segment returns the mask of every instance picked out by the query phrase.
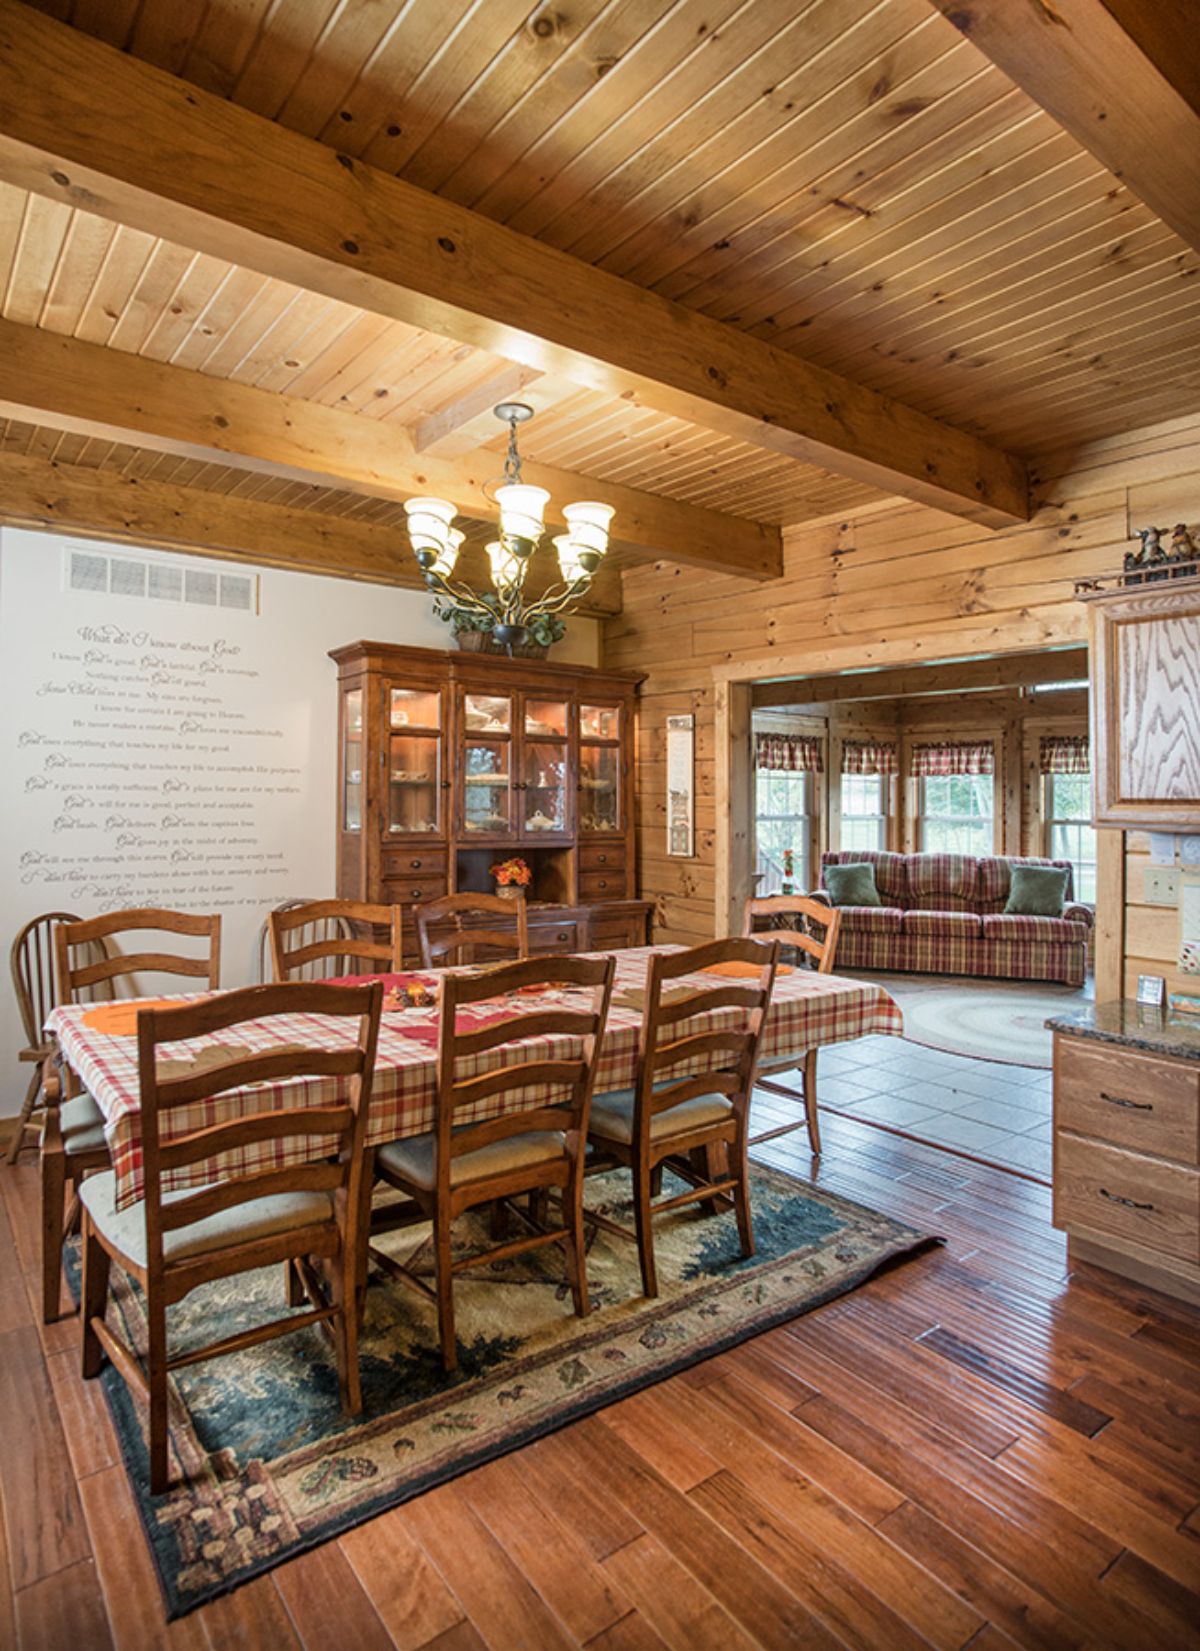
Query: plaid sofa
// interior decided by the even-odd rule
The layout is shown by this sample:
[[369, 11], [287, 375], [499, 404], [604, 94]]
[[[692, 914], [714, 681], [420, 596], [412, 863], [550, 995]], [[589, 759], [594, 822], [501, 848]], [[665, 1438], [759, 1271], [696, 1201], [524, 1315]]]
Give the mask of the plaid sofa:
[[1037, 858], [974, 857], [930, 854], [906, 855], [868, 851], [841, 851], [822, 854], [822, 897], [826, 865], [865, 862], [873, 864], [881, 907], [843, 907], [835, 968], [841, 967], [1054, 981], [1076, 986], [1084, 983], [1094, 910], [1073, 900], [1070, 876], [1062, 918], [1012, 916], [1004, 913], [1013, 865], [1056, 866], [1071, 870], [1069, 863]]

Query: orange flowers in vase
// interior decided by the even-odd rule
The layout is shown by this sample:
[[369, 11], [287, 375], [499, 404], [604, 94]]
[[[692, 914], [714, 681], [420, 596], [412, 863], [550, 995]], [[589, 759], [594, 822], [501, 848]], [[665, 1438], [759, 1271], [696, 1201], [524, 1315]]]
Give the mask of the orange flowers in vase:
[[514, 857], [490, 867], [490, 872], [496, 882], [498, 894], [515, 898], [519, 889], [528, 886], [532, 880], [532, 872], [527, 863], [519, 857]]

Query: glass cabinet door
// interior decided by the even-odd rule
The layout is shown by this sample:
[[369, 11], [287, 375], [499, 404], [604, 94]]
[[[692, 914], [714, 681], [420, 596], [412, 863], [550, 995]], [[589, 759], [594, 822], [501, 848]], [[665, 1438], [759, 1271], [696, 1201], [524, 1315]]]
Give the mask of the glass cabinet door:
[[482, 836], [506, 836], [512, 833], [514, 701], [510, 696], [468, 692], [462, 695], [461, 735], [463, 752], [462, 829], [466, 833]]
[[520, 824], [524, 835], [564, 835], [569, 828], [568, 805], [568, 774], [569, 704], [565, 701], [525, 696], [523, 703], [522, 770], [520, 784]]
[[442, 696], [439, 690], [389, 687], [386, 700], [388, 728], [385, 752], [385, 832], [390, 835], [417, 836], [441, 833], [443, 826], [443, 719]]
[[358, 688], [346, 691], [343, 700], [343, 724], [342, 775], [343, 779], [342, 830], [349, 832], [361, 831], [363, 806], [363, 689]]
[[621, 798], [622, 752], [621, 708], [619, 704], [581, 704], [579, 708], [580, 754], [579, 787], [579, 830], [582, 835], [616, 833], [623, 829]]

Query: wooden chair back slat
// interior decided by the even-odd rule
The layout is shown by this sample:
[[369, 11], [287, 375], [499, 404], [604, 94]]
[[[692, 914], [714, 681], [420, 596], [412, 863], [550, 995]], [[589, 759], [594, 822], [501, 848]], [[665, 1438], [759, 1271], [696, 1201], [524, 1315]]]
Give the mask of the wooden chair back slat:
[[[173, 975], [205, 981], [210, 992], [219, 990], [220, 974], [221, 916], [175, 912], [159, 908], [130, 908], [83, 921], [59, 921], [54, 930], [58, 989], [63, 1003], [80, 1002], [80, 994], [102, 982], [113, 982], [141, 972]], [[208, 940], [207, 956], [197, 957], [156, 950], [131, 952], [117, 949], [116, 943], [122, 936], [145, 933], [184, 935]], [[76, 965], [75, 953], [85, 950], [90, 961]], [[103, 946], [106, 955], [99, 961], [94, 961], [96, 945]]]
[[[579, 1035], [579, 1010], [545, 1010], [531, 1012], [521, 1018], [528, 1039], [558, 1035]], [[459, 1032], [458, 1037], [458, 1049], [460, 1058], [487, 1052], [491, 1049], [513, 1041], [512, 1029], [507, 1020], [472, 1032]]]
[[[477, 950], [493, 953], [500, 952], [518, 961], [527, 959], [529, 954], [527, 910], [522, 890], [516, 897], [510, 897], [470, 892], [445, 896], [418, 906], [415, 915], [422, 966], [429, 968], [474, 961]], [[503, 927], [466, 927], [465, 920], [482, 916], [496, 919]]]
[[[274, 1191], [326, 1190], [344, 1193], [350, 1210], [358, 1209], [363, 1151], [383, 992], [381, 981], [354, 986], [304, 983], [252, 987], [196, 1002], [142, 1011], [137, 1022], [148, 1268], [157, 1277], [165, 1274], [163, 1233]], [[163, 1177], [173, 1167], [201, 1161], [213, 1124], [175, 1135], [168, 1144], [162, 1140], [161, 1121], [186, 1092], [197, 1099], [257, 1081], [265, 1061], [254, 1053], [192, 1077], [159, 1079], [159, 1065], [164, 1046], [193, 1042], [279, 1015], [330, 1017], [353, 1025], [354, 1040], [336, 1051], [287, 1043], [266, 1057], [273, 1080], [317, 1076], [336, 1080], [343, 1094], [314, 1101], [314, 1112], [338, 1111], [344, 1118], [330, 1162], [267, 1170], [221, 1171], [218, 1182], [203, 1191], [209, 1202], [195, 1196], [163, 1201]], [[294, 1109], [272, 1106], [270, 1090], [262, 1090], [262, 1106], [222, 1125], [225, 1152], [230, 1156], [310, 1131], [296, 1131]], [[163, 1157], [169, 1145], [171, 1163]]]
[[163, 1171], [170, 1171], [266, 1140], [304, 1136], [339, 1135], [352, 1125], [352, 1115], [347, 1107], [315, 1107], [309, 1108], [291, 1108], [280, 1114], [264, 1114], [230, 1123], [215, 1124], [191, 1133], [180, 1141], [160, 1142], [160, 1166]]
[[[841, 911], [820, 901], [804, 895], [782, 895], [747, 899], [743, 914], [743, 937], [758, 936], [807, 953], [817, 959], [817, 973], [833, 972], [841, 920]], [[797, 918], [823, 932], [817, 935], [795, 923], [787, 923], [788, 918]]]
[[[304, 903], [293, 903], [269, 913], [268, 928], [275, 981], [302, 981], [313, 978], [317, 963], [327, 963], [326, 974], [346, 975], [354, 973], [398, 973], [402, 966], [402, 909], [397, 905], [386, 906], [346, 900], [323, 900]], [[348, 967], [352, 961], [366, 966], [358, 970]]]
[[[748, 1108], [759, 1044], [770, 1004], [778, 958], [778, 945], [745, 938], [728, 938], [676, 953], [654, 955], [650, 960], [635, 1093], [634, 1136], [647, 1144], [652, 1117], [703, 1093], [727, 1094], [739, 1115]], [[745, 1014], [741, 1027], [723, 1027], [680, 1036], [672, 1030], [681, 1018], [678, 1001], [664, 1004], [664, 994], [670, 982], [724, 964], [754, 965], [758, 972], [757, 980], [737, 984], [732, 1002], [727, 980], [715, 975], [713, 988], [702, 987], [689, 978], [688, 1018], [705, 1013], [708, 1005], [718, 1010], [737, 1008]], [[659, 1076], [664, 1071], [676, 1072], [672, 1079]], [[683, 1064], [691, 1070], [678, 1073]]]
[[[545, 1087], [563, 1090], [562, 1097], [540, 1096], [522, 1108], [510, 1108], [492, 1121], [488, 1139], [502, 1139], [546, 1126], [530, 1120], [553, 1112], [558, 1121], [552, 1126], [585, 1137], [595, 1073], [595, 1065], [611, 998], [615, 960], [611, 957], [591, 959], [551, 956], [518, 961], [483, 978], [448, 974], [442, 981], [435, 1125], [437, 1140], [436, 1165], [439, 1196], [449, 1195], [452, 1158], [475, 1148], [466, 1143], [481, 1140], [472, 1130], [455, 1133], [457, 1112], [500, 1094]], [[579, 1040], [579, 1055], [514, 1063], [487, 1073], [459, 1077], [459, 1062], [472, 1052], [463, 1045], [473, 1034], [458, 1032], [458, 1009], [532, 985], [556, 986], [590, 993], [590, 1004], [577, 1010], [554, 1009], [558, 1035]], [[525, 1039], [531, 1018], [544, 1019], [546, 1010], [532, 1016], [516, 1013], [502, 1028], [488, 1027], [488, 1032], [508, 1031], [489, 1045], [493, 1049]]]

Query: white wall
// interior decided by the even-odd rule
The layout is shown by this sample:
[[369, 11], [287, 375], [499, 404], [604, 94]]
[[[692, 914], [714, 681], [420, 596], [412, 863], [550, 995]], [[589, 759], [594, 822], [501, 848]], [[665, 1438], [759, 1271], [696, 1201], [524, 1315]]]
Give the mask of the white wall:
[[[236, 986], [254, 979], [259, 928], [269, 907], [288, 897], [331, 895], [335, 872], [336, 670], [327, 650], [360, 639], [444, 648], [448, 637], [424, 593], [104, 544], [6, 528], [0, 531], [0, 930], [9, 937], [38, 912], [60, 908], [88, 916], [127, 905], [156, 904], [223, 915], [223, 985]], [[66, 588], [66, 557], [70, 546], [184, 572], [258, 574], [258, 612]], [[17, 1111], [28, 1069], [17, 1069], [21, 1030], [13, 996], [5, 989], [0, 1026], [0, 1116]], [[595, 664], [599, 626], [577, 619], [556, 657]]]

